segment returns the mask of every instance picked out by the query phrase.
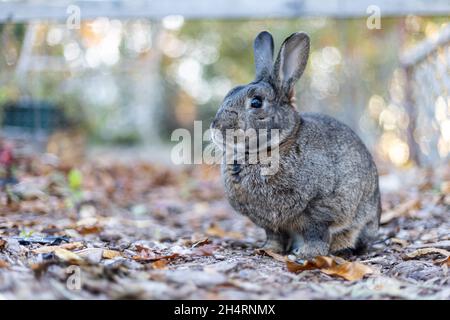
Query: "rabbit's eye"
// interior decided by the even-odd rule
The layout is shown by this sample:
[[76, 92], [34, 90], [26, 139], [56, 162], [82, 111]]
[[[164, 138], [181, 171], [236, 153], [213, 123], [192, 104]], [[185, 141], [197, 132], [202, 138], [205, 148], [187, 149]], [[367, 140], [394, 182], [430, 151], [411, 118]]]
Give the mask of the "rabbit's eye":
[[262, 106], [262, 101], [261, 97], [256, 96], [252, 98], [251, 103], [251, 107], [254, 108], [261, 108]]

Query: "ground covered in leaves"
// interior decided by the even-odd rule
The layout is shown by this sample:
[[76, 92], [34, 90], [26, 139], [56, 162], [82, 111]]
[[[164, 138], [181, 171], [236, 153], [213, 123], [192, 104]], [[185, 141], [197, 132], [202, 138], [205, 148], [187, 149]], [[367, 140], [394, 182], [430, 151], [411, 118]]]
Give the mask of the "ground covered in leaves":
[[379, 239], [367, 255], [343, 259], [336, 257], [320, 257], [313, 261], [295, 262], [292, 258], [258, 250], [264, 242], [264, 233], [247, 219], [233, 212], [224, 197], [217, 167], [170, 168], [163, 165], [136, 160], [130, 163], [104, 158], [86, 161], [77, 170], [60, 167], [52, 157], [43, 155], [21, 159], [15, 170], [18, 184], [3, 186], [0, 192], [0, 299], [112, 299], [125, 298], [148, 299], [450, 299], [449, 261], [450, 249], [450, 167], [392, 172], [381, 168], [383, 212]]

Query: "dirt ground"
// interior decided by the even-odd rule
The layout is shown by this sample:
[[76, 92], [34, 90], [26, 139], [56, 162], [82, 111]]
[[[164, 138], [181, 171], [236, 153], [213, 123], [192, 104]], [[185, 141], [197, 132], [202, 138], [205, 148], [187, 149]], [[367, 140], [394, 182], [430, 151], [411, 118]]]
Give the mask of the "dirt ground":
[[172, 168], [143, 161], [119, 162], [113, 159], [87, 161], [77, 170], [62, 169], [48, 156], [36, 156], [21, 160], [16, 169], [16, 177], [21, 183], [4, 187], [0, 193], [0, 299], [115, 299], [122, 298], [145, 299], [450, 299], [449, 261], [450, 249], [450, 166], [425, 170], [411, 169], [400, 172], [381, 169], [383, 212], [379, 238], [369, 253], [363, 256], [347, 258], [346, 266], [367, 268], [353, 280], [349, 280], [348, 268], [334, 273], [322, 266], [296, 273], [289, 271], [284, 257], [274, 257], [255, 250], [263, 244], [264, 232], [231, 209], [224, 197], [217, 167]]

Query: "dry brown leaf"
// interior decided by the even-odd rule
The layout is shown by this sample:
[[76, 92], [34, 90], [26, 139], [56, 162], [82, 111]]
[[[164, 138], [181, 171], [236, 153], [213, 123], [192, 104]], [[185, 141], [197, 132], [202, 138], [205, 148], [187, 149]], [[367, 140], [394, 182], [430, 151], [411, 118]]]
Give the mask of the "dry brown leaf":
[[392, 243], [397, 244], [398, 244], [402, 247], [404, 247], [408, 246], [408, 241], [407, 241], [403, 239], [396, 238], [392, 238], [390, 239]]
[[207, 244], [202, 246], [193, 248], [192, 253], [192, 255], [201, 256], [211, 256], [215, 253], [213, 252], [219, 247], [216, 245], [211, 244]]
[[132, 257], [132, 259], [141, 262], [146, 262], [155, 261], [163, 259], [169, 260], [172, 259], [176, 258], [180, 255], [178, 253], [174, 253], [167, 255], [162, 254], [150, 248], [145, 247], [140, 245], [136, 245], [136, 248], [139, 254]]
[[207, 244], [211, 243], [210, 242], [210, 241], [206, 236], [206, 238], [199, 240], [198, 240], [193, 243], [192, 244], [192, 248], [201, 246]]
[[85, 249], [78, 251], [75, 252], [75, 254], [82, 258], [84, 260], [92, 264], [96, 264], [100, 263], [103, 257], [103, 253], [104, 249], [100, 248], [85, 248]]
[[118, 251], [106, 249], [104, 250], [102, 255], [104, 259], [112, 259], [116, 257], [121, 256], [121, 253]]
[[43, 246], [39, 248], [32, 250], [32, 252], [38, 254], [45, 253], [49, 253], [54, 252], [57, 248], [68, 250], [75, 250], [80, 249], [84, 247], [84, 244], [81, 242], [71, 242], [73, 243], [68, 243], [57, 246]]
[[6, 240], [0, 239], [0, 250], [3, 250], [6, 246], [7, 243]]
[[242, 239], [243, 237], [241, 233], [230, 231], [232, 232], [228, 232], [219, 227], [217, 224], [213, 224], [206, 230], [206, 234], [209, 236], [223, 238], [227, 238]]
[[158, 260], [152, 263], [152, 268], [155, 269], [161, 269], [159, 270], [167, 269], [168, 260], [164, 259], [160, 259], [162, 260]]
[[288, 270], [292, 272], [297, 273], [307, 270], [319, 269], [323, 273], [334, 276], [338, 276], [350, 281], [360, 280], [367, 274], [373, 273], [373, 269], [361, 263], [357, 262], [350, 262], [340, 258], [321, 256], [315, 258], [304, 263], [303, 264], [287, 260], [286, 262]]
[[282, 255], [272, 251], [271, 250], [267, 250], [263, 248], [258, 248], [260, 249], [256, 249], [256, 253], [259, 254], [263, 255], [266, 254], [266, 255], [270, 256], [276, 260], [281, 262], [285, 262], [287, 261], [286, 257]]
[[76, 227], [76, 230], [79, 234], [84, 235], [91, 234], [95, 234], [99, 233], [103, 231], [103, 229], [101, 226], [95, 225], [90, 226], [86, 225], [82, 225], [84, 226], [80, 226]]
[[67, 262], [73, 264], [82, 264], [84, 261], [85, 260], [78, 255], [68, 250], [60, 248], [56, 248], [54, 251], [55, 256], [62, 261]]
[[0, 260], [0, 269], [3, 268], [8, 268], [9, 266], [9, 265], [6, 261]]
[[450, 194], [450, 181], [445, 181], [441, 183], [441, 193], [446, 194]]
[[441, 262], [444, 264], [445, 264], [450, 267], [450, 257], [448, 257], [443, 261]]
[[[91, 216], [79, 220], [73, 228], [80, 234], [83, 235], [91, 234], [95, 234], [99, 233], [103, 231], [103, 227], [101, 223], [101, 218], [99, 217], [95, 217]], [[95, 214], [95, 208], [91, 207], [94, 212], [90, 214]], [[86, 211], [86, 207], [85, 205], [85, 209]]]
[[318, 269], [325, 268], [330, 268], [336, 264], [333, 259], [334, 258], [323, 256], [319, 256], [311, 260], [306, 261], [303, 263], [299, 263], [294, 261], [288, 260], [286, 261], [288, 270], [291, 272], [297, 273], [302, 271]]
[[180, 256], [178, 253], [174, 253], [167, 255], [163, 255], [157, 256], [155, 260], [159, 260], [163, 259], [170, 260], [174, 259]]
[[444, 262], [449, 259], [450, 255], [450, 252], [444, 249], [429, 247], [431, 248], [421, 248], [409, 253], [406, 253], [404, 257], [403, 257], [405, 260], [414, 259], [414, 258], [430, 254], [439, 254], [445, 257], [444, 258], [444, 259], [437, 260], [436, 262], [440, 263]]
[[381, 216], [380, 222], [381, 224], [385, 224], [396, 218], [407, 215], [411, 210], [415, 210], [420, 209], [421, 205], [420, 200], [418, 199], [411, 199], [399, 205], [393, 209], [391, 210], [385, 211]]

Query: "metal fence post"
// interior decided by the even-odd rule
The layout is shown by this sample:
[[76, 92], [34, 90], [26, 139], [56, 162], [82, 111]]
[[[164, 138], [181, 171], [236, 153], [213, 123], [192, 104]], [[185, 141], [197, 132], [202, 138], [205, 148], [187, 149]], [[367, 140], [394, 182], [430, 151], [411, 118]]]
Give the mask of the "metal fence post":
[[403, 67], [405, 75], [406, 81], [405, 86], [404, 107], [406, 112], [408, 116], [408, 125], [406, 131], [406, 136], [410, 154], [410, 158], [417, 166], [421, 166], [420, 152], [420, 148], [414, 137], [415, 132], [416, 128], [417, 118], [417, 112], [413, 96], [413, 90], [412, 86], [413, 78], [413, 67], [410, 65]]

